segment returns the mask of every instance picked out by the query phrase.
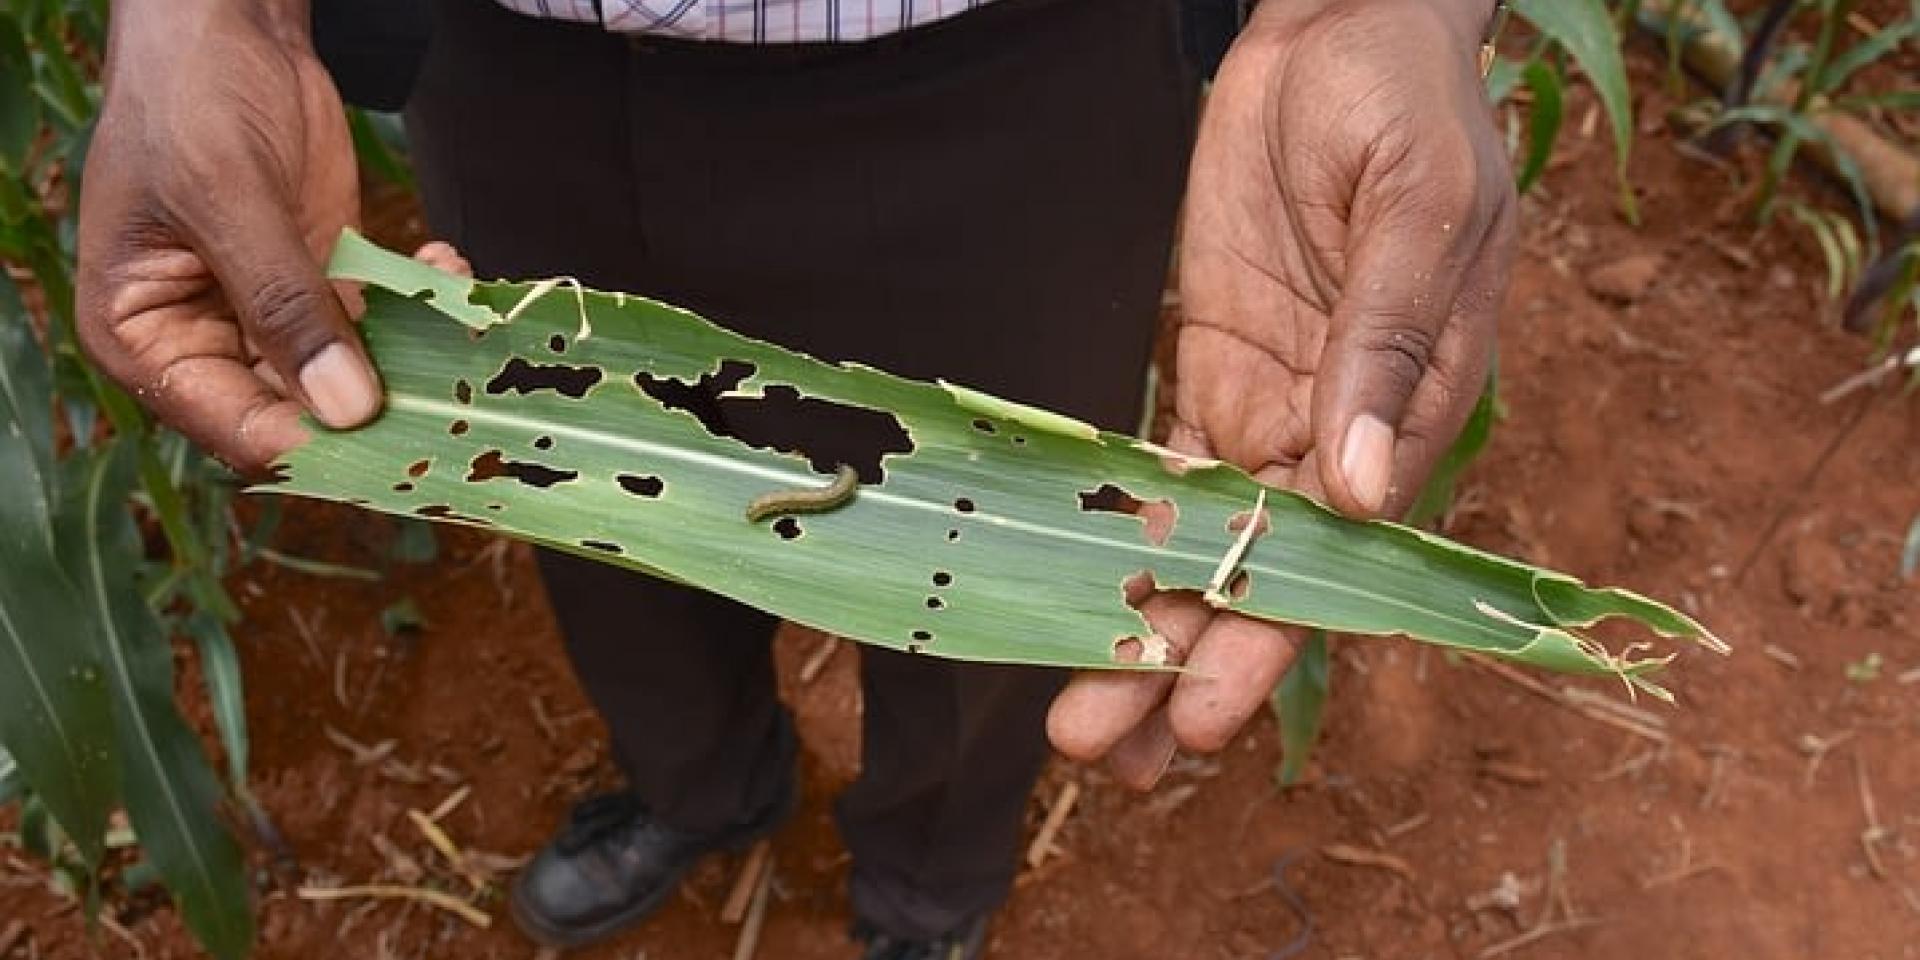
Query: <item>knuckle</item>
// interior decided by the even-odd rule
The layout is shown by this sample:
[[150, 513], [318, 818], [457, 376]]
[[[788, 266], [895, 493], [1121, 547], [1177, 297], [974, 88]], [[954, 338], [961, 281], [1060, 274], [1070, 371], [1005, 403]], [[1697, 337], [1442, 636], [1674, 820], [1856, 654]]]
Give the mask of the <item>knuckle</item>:
[[1433, 332], [1406, 324], [1394, 324], [1361, 334], [1359, 346], [1361, 350], [1376, 361], [1373, 365], [1382, 380], [1402, 395], [1411, 394], [1425, 375], [1433, 356], [1436, 338]]
[[286, 346], [316, 327], [323, 304], [322, 293], [312, 285], [292, 278], [277, 277], [261, 282], [248, 296], [251, 332], [258, 338]]
[[1424, 164], [1418, 201], [1423, 214], [1459, 228], [1483, 219], [1481, 212], [1487, 206], [1476, 163], [1470, 156], [1463, 159], [1449, 153]]

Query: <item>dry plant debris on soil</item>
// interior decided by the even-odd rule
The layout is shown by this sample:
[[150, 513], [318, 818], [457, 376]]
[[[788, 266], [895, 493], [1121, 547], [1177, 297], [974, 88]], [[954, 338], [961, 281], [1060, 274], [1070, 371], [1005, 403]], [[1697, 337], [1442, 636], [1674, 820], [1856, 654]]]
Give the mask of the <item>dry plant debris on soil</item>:
[[[1325, 738], [1304, 786], [1275, 792], [1276, 732], [1264, 718], [1217, 760], [1177, 763], [1156, 798], [1136, 798], [1091, 771], [1057, 767], [1035, 792], [1034, 832], [1071, 782], [1080, 794], [994, 928], [997, 957], [1266, 957], [1311, 932], [1303, 957], [1903, 957], [1920, 941], [1920, 753], [1916, 753], [1916, 586], [1897, 577], [1898, 536], [1920, 505], [1920, 410], [1873, 391], [1854, 431], [1827, 460], [1816, 496], [1797, 487], [1846, 420], [1819, 396], [1864, 368], [1865, 345], [1824, 326], [1820, 253], [1786, 232], [1752, 233], [1738, 209], [1721, 207], [1720, 175], [1665, 148], [1659, 128], [1645, 131], [1632, 170], [1646, 224], [1635, 232], [1616, 220], [1608, 144], [1578, 135], [1527, 206], [1525, 246], [1503, 321], [1506, 419], [1466, 480], [1448, 532], [1477, 545], [1673, 596], [1742, 645], [1741, 656], [1698, 660], [1670, 677], [1684, 708], [1603, 721], [1547, 681], [1545, 694], [1404, 643], [1338, 644]], [[610, 780], [603, 734], [568, 675], [526, 550], [452, 535], [438, 564], [377, 583], [314, 577], [269, 565], [240, 586], [257, 795], [278, 820], [301, 874], [280, 880], [261, 850], [262, 957], [527, 957], [532, 949], [504, 921], [498, 896], [475, 899], [490, 928], [411, 900], [304, 901], [297, 889], [368, 881], [468, 893], [471, 886], [409, 819], [468, 786], [467, 799], [434, 821], [466, 851], [520, 857], [541, 843], [570, 800]], [[757, 955], [813, 960], [845, 956], [845, 858], [832, 831], [827, 798], [856, 771], [858, 698], [853, 647], [797, 677], [826, 641], [795, 633], [779, 643], [783, 683], [804, 727], [806, 801], [748, 900], [761, 904]], [[743, 932], [719, 917], [742, 863], [721, 859], [697, 869], [657, 921], [611, 945], [579, 953], [588, 960], [734, 956]], [[18, 852], [0, 851], [0, 957], [90, 957], [83, 919]], [[388, 527], [318, 508], [293, 514], [275, 544], [285, 552], [352, 565], [383, 545]], [[110, 906], [100, 953], [170, 959], [195, 955], [175, 916], [145, 893]], [[1589, 293], [1585, 278], [1608, 263], [1658, 253], [1661, 271], [1630, 304]], [[410, 639], [385, 636], [378, 614], [401, 596], [415, 597], [427, 626]], [[1278, 885], [1273, 869], [1288, 852], [1330, 848], [1377, 852], [1406, 872], [1318, 856], [1295, 859]], [[1789, 511], [1738, 587], [1732, 570], [1784, 503]], [[1643, 117], [1662, 113], [1654, 64], [1636, 61]], [[1886, 664], [1870, 678], [1847, 675], [1873, 653]]]

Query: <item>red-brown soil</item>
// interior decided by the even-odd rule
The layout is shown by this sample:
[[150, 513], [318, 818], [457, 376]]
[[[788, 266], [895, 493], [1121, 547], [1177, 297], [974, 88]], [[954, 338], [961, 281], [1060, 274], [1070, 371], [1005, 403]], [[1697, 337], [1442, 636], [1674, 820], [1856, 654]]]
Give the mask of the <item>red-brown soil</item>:
[[[1279, 955], [1303, 924], [1271, 879], [1278, 860], [1313, 925], [1304, 958], [1896, 958], [1920, 956], [1920, 719], [1920, 584], [1897, 578], [1898, 538], [1920, 505], [1920, 401], [1883, 391], [1822, 404], [1821, 393], [1863, 367], [1869, 345], [1833, 331], [1816, 249], [1794, 226], [1753, 231], [1726, 173], [1674, 151], [1658, 95], [1645, 96], [1633, 174], [1646, 222], [1632, 229], [1614, 214], [1609, 146], [1576, 97], [1565, 155], [1527, 203], [1524, 246], [1503, 322], [1503, 421], [1464, 484], [1447, 532], [1471, 543], [1678, 601], [1736, 646], [1730, 659], [1690, 652], [1668, 675], [1680, 704], [1664, 709], [1665, 746], [1589, 718], [1486, 671], [1406, 641], [1354, 640], [1336, 647], [1328, 729], [1307, 784], [1275, 790], [1276, 726], [1264, 715], [1219, 757], [1183, 759], [1154, 795], [1131, 795], [1092, 770], [1056, 763], [1034, 796], [1034, 825], [1069, 781], [1084, 789], [1048, 861], [1024, 873], [992, 936], [994, 958], [1260, 958]], [[526, 549], [450, 530], [435, 565], [397, 568], [381, 583], [319, 578], [260, 563], [238, 575], [256, 790], [299, 860], [289, 879], [258, 849], [262, 957], [529, 957], [536, 952], [489, 899], [490, 930], [415, 905], [301, 902], [287, 881], [394, 882], [397, 862], [375, 848], [381, 837], [422, 864], [435, 862], [406, 811], [432, 809], [459, 786], [472, 793], [443, 823], [459, 845], [511, 857], [536, 849], [573, 799], [611, 778], [604, 733], [569, 674]], [[778, 880], [758, 956], [802, 960], [848, 957], [843, 857], [827, 806], [857, 764], [857, 651], [843, 648], [811, 685], [795, 679], [819, 639], [794, 633], [779, 641], [784, 686], [804, 725], [806, 805], [774, 844]], [[718, 918], [739, 860], [707, 862], [656, 920], [583, 958], [670, 960], [730, 957], [738, 931]], [[88, 956], [81, 919], [17, 853], [0, 853], [0, 916], [27, 922], [9, 958]], [[278, 549], [335, 562], [377, 566], [394, 529], [383, 517], [293, 504]], [[173, 913], [149, 895], [111, 907], [148, 958], [193, 956]], [[1640, 254], [1658, 259], [1638, 302], [1602, 301], [1588, 291], [1593, 271]], [[1565, 852], [1559, 887], [1578, 924], [1541, 928], [1552, 850]], [[380, 610], [410, 596], [427, 622], [418, 635], [387, 637]], [[103, 933], [93, 951], [136, 956], [127, 942]], [[362, 765], [341, 738], [391, 751]], [[1838, 202], [1803, 181], [1798, 194]]]

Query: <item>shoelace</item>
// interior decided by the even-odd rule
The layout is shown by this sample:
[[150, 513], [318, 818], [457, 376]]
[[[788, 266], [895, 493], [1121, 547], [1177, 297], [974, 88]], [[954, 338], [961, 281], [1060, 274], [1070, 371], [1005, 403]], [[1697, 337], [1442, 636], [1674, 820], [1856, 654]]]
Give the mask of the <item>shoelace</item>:
[[629, 793], [621, 792], [592, 797], [577, 804], [570, 813], [568, 823], [556, 841], [556, 848], [568, 855], [574, 855], [594, 845], [612, 833], [625, 827], [645, 813], [645, 806], [637, 797]]

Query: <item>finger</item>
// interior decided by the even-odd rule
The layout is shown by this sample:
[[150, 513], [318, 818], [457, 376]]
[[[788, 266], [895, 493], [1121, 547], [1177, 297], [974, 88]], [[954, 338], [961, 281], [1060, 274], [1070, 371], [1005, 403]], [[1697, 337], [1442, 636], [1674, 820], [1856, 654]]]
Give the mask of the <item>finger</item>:
[[234, 195], [258, 198], [243, 217], [211, 211], [212, 223], [188, 223], [252, 344], [321, 423], [334, 428], [358, 427], [377, 412], [381, 399], [377, 378], [340, 300], [311, 254], [286, 202], [267, 198], [281, 198], [284, 191], [258, 184], [253, 190], [235, 188]]
[[[1063, 755], [1085, 762], [1103, 757], [1163, 702], [1174, 681], [1174, 674], [1162, 671], [1088, 671], [1078, 675], [1052, 703], [1047, 718], [1048, 737]], [[1140, 609], [1156, 632], [1168, 641], [1170, 662], [1178, 663], [1213, 614], [1193, 596], [1164, 593], [1151, 596]]]
[[254, 473], [290, 449], [303, 443], [309, 436], [301, 421], [301, 405], [276, 391], [239, 360], [212, 356], [182, 359], [170, 365], [158, 388], [145, 398], [163, 420], [178, 427], [186, 436], [241, 473]]
[[1138, 726], [1118, 742], [1107, 755], [1107, 767], [1123, 785], [1141, 791], [1152, 789], [1161, 779], [1177, 752], [1178, 746], [1165, 706], [1155, 710]]
[[1167, 703], [1172, 731], [1181, 746], [1208, 753], [1223, 748], [1257, 710], [1267, 702], [1272, 690], [1297, 656], [1298, 642], [1288, 631], [1276, 625], [1227, 612], [1214, 617], [1187, 660], [1188, 670], [1181, 675]]
[[1493, 210], [1482, 210], [1481, 194], [1470, 152], [1458, 163], [1427, 162], [1428, 155], [1454, 159], [1456, 151], [1422, 147], [1420, 155], [1403, 157], [1386, 177], [1394, 182], [1363, 185], [1362, 190], [1386, 195], [1379, 210], [1355, 209], [1352, 246], [1313, 393], [1315, 447], [1330, 454], [1321, 457], [1322, 481], [1332, 506], [1350, 515], [1375, 516], [1382, 512], [1390, 494], [1397, 434], [1413, 394], [1425, 377], [1472, 251], [1487, 231]]
[[76, 280], [77, 333], [83, 348], [96, 365], [163, 420], [231, 466], [243, 471], [256, 469], [306, 438], [298, 423], [299, 408], [254, 374], [243, 355], [238, 331], [226, 316], [201, 259], [188, 251], [176, 249], [139, 250], [109, 232], [85, 233]]
[[1180, 418], [1177, 413], [1170, 429], [1166, 444], [1169, 448], [1178, 452], [1199, 457], [1212, 457], [1211, 448], [1203, 431]]
[[422, 245], [414, 254], [414, 258], [444, 272], [471, 279], [473, 275], [471, 264], [454, 246], [444, 241], [435, 240]]
[[1434, 468], [1451, 447], [1474, 410], [1487, 384], [1494, 356], [1500, 302], [1507, 283], [1514, 214], [1510, 206], [1502, 210], [1486, 244], [1465, 276], [1452, 315], [1436, 347], [1429, 375], [1417, 389], [1397, 435], [1393, 480], [1383, 514], [1399, 517], [1416, 501]]

